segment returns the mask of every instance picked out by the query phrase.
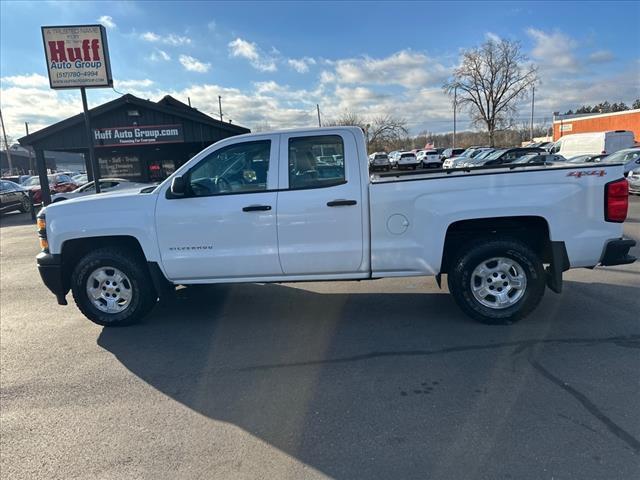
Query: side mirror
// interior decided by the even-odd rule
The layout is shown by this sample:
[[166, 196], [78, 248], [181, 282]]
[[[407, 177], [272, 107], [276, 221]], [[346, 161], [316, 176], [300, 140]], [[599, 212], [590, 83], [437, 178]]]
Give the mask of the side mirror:
[[171, 185], [170, 192], [171, 190], [172, 195], [180, 197], [185, 195], [186, 191], [186, 183], [184, 177], [178, 176], [173, 178]]

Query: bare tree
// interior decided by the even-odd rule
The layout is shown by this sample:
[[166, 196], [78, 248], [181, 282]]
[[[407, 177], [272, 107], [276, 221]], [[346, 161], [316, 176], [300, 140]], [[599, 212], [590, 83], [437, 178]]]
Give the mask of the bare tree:
[[344, 111], [337, 119], [331, 120], [325, 123], [326, 126], [356, 126], [361, 128], [364, 132], [367, 138], [369, 150], [376, 151], [387, 149], [396, 143], [402, 138], [408, 135], [407, 123], [404, 119], [398, 118], [391, 115], [381, 115], [374, 117], [369, 120], [354, 112], [348, 111]]
[[390, 115], [385, 115], [383, 116], [378, 116], [373, 118], [371, 123], [367, 125], [368, 139], [371, 146], [386, 146], [394, 142], [408, 134], [407, 124], [404, 119], [394, 117]]
[[453, 77], [442, 86], [451, 97], [457, 89], [457, 104], [467, 108], [475, 124], [485, 126], [489, 136], [490, 145], [494, 147], [496, 130], [508, 126], [512, 117], [515, 113], [517, 101], [526, 96], [531, 87], [537, 82], [537, 66], [528, 63], [528, 59], [521, 51], [520, 42], [502, 39], [498, 41], [488, 40], [480, 46], [463, 52], [461, 64], [454, 72]]

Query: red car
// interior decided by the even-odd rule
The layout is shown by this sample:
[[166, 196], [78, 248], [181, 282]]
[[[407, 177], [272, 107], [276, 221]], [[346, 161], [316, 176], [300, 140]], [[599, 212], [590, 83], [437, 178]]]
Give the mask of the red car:
[[[76, 189], [79, 185], [74, 182], [68, 174], [57, 173], [55, 174], [48, 175], [48, 180], [51, 193], [58, 193], [69, 192]], [[38, 176], [34, 176], [24, 182], [23, 187], [31, 191], [34, 205], [41, 204], [42, 202], [42, 194], [40, 184], [40, 180]]]

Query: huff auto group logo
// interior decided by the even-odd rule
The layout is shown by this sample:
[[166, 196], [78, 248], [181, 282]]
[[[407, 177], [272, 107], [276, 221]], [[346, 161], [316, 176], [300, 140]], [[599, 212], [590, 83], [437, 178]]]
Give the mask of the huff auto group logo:
[[606, 171], [603, 169], [599, 170], [586, 170], [572, 171], [567, 174], [567, 176], [573, 177], [580, 178], [584, 176], [595, 176], [602, 177], [606, 175]]
[[60, 69], [71, 68], [72, 62], [76, 68], [98, 68], [102, 66], [100, 55], [101, 48], [99, 39], [96, 38], [92, 39], [84, 39], [81, 44], [81, 47], [67, 47], [64, 40], [53, 41], [49, 41], [48, 45], [51, 62], [51, 69]]

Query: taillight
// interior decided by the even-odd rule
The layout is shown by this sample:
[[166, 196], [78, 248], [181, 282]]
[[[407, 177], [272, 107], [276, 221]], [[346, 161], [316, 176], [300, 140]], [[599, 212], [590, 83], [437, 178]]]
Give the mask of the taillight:
[[628, 210], [629, 196], [628, 183], [626, 179], [621, 179], [605, 184], [605, 221], [610, 222], [622, 223], [626, 219]]

